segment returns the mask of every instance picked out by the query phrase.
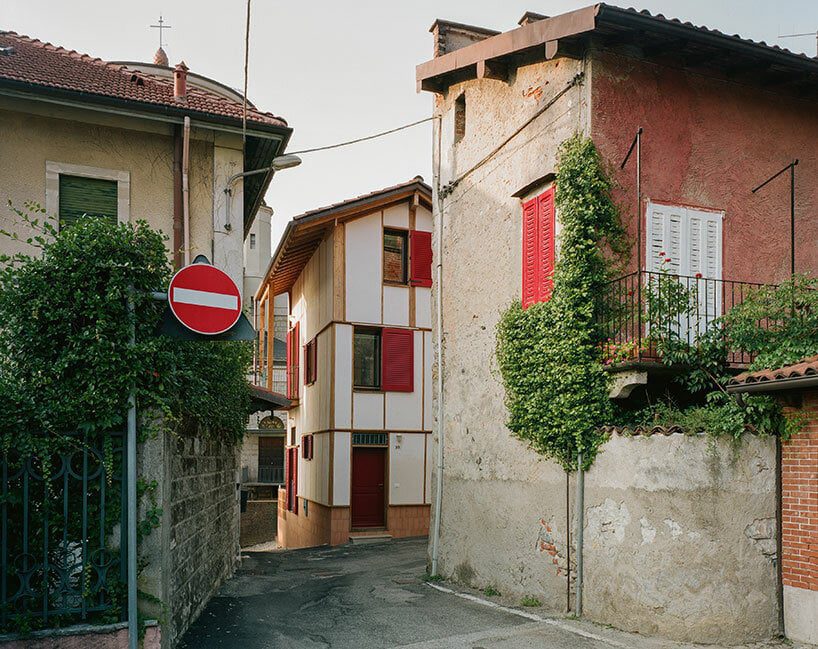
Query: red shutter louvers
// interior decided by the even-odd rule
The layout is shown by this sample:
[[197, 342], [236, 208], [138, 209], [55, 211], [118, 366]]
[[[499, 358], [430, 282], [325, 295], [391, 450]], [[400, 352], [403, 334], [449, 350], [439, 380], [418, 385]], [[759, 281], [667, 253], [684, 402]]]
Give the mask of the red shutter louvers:
[[411, 286], [432, 287], [432, 234], [428, 232], [413, 230], [410, 233], [410, 282]]
[[382, 389], [385, 391], [414, 392], [414, 331], [406, 329], [396, 329], [384, 328], [382, 332]]
[[522, 303], [524, 309], [532, 304], [550, 299], [553, 288], [553, 277], [555, 262], [555, 234], [554, 189], [550, 188], [540, 195], [524, 203], [522, 207]]

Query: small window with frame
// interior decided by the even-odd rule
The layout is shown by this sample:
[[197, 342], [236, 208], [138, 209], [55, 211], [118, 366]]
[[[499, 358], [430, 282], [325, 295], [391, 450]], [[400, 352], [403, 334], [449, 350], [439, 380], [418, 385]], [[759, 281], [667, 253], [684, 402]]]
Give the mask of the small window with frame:
[[408, 280], [407, 276], [408, 270], [408, 232], [404, 230], [388, 229], [384, 229], [383, 234], [383, 278], [385, 283], [407, 284]]
[[353, 361], [354, 388], [364, 390], [381, 390], [381, 333], [379, 329], [356, 327], [354, 333], [354, 357]]

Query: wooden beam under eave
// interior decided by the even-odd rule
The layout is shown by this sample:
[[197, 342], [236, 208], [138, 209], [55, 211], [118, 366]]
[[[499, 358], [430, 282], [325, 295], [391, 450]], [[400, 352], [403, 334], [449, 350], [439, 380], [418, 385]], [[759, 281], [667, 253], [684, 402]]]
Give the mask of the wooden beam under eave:
[[492, 79], [507, 82], [508, 78], [508, 66], [504, 63], [497, 60], [485, 60], [477, 62], [476, 70], [478, 79]]

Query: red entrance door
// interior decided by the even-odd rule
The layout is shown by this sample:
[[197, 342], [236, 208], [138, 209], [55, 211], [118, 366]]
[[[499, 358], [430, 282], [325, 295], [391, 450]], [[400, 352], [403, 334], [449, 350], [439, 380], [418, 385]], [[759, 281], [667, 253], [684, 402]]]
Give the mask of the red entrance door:
[[352, 453], [351, 515], [353, 528], [383, 527], [385, 523], [385, 502], [384, 498], [385, 462], [386, 449], [382, 448], [362, 447], [354, 447]]

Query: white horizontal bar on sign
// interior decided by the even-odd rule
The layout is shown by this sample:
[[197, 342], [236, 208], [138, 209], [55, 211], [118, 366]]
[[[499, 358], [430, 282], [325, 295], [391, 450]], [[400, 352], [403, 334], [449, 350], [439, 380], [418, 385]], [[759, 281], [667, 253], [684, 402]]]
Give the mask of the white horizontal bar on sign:
[[234, 295], [215, 293], [192, 289], [180, 288], [173, 288], [173, 301], [175, 302], [200, 306], [234, 310], [238, 309], [238, 298]]

